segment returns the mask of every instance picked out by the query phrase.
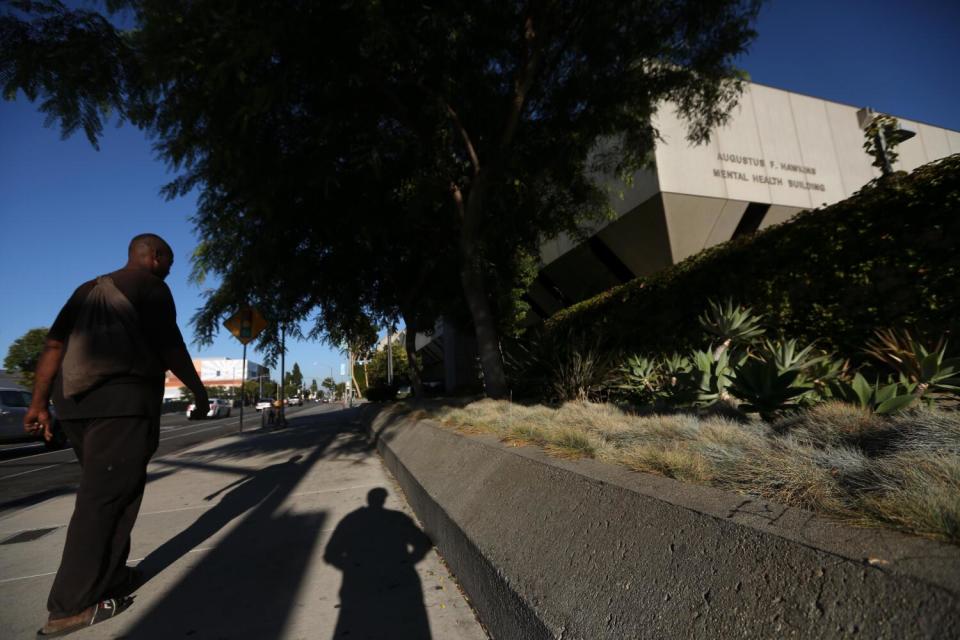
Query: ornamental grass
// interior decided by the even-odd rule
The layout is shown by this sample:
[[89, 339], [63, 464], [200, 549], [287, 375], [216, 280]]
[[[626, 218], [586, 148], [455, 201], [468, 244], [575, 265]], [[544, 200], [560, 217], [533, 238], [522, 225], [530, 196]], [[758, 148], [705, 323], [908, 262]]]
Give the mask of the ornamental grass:
[[[772, 423], [705, 413], [637, 414], [608, 403], [571, 402], [555, 407], [519, 404], [486, 399], [460, 406], [430, 405], [416, 409], [446, 427], [466, 433], [487, 433], [514, 444], [539, 446], [552, 455], [567, 458], [590, 458], [684, 481], [727, 489], [814, 511], [839, 521], [862, 526], [881, 526], [960, 545], [960, 413], [921, 407], [885, 417], [846, 403], [829, 402], [785, 416]], [[398, 404], [393, 411], [412, 412], [412, 407]]]

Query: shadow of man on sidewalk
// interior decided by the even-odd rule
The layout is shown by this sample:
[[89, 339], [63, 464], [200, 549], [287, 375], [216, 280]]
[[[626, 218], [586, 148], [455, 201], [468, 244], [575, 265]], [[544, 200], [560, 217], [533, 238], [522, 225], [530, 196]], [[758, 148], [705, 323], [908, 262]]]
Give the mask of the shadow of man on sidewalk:
[[[230, 522], [259, 505], [272, 494], [278, 491], [286, 492], [287, 485], [295, 484], [304, 471], [297, 467], [302, 455], [294, 455], [287, 461], [260, 469], [248, 471], [234, 482], [205, 497], [209, 502], [222, 493], [227, 492], [215, 507], [205, 512], [189, 527], [157, 548], [139, 563], [138, 568], [142, 573], [142, 579], [144, 583], [158, 574], [219, 531]], [[212, 465], [197, 465], [169, 462], [178, 466], [214, 467]]]
[[430, 640], [431, 636], [419, 577], [414, 566], [424, 558], [432, 546], [429, 539], [405, 513], [383, 508], [388, 492], [382, 488], [374, 488], [367, 494], [368, 505], [352, 512], [343, 518], [334, 531], [324, 553], [324, 560], [344, 572], [340, 593], [340, 612], [333, 638], [403, 638], [407, 640]]

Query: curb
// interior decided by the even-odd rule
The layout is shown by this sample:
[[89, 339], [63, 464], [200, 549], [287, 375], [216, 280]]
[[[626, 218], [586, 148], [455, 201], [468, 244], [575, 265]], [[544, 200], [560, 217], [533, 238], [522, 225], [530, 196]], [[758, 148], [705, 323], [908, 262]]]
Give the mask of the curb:
[[462, 585], [492, 636], [496, 638], [776, 638], [953, 638], [960, 637], [960, 548], [894, 532], [842, 526], [800, 509], [590, 461], [567, 461], [550, 458], [537, 449], [508, 447], [491, 437], [463, 436], [416, 417], [398, 417], [371, 405], [363, 411], [363, 421], [415, 512]]

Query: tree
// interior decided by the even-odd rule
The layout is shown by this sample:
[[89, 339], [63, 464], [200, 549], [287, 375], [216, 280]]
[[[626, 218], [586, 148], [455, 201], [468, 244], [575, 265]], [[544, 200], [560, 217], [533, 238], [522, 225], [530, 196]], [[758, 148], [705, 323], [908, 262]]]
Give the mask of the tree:
[[298, 389], [302, 389], [303, 385], [303, 376], [299, 365], [296, 361], [290, 374], [290, 383]]
[[302, 395], [303, 387], [303, 376], [298, 364], [299, 363], [294, 363], [292, 371], [286, 373], [284, 384], [284, 397], [298, 397]]
[[258, 380], [243, 381], [243, 400], [245, 404], [250, 404], [255, 399], [259, 397], [260, 385], [260, 381]]
[[353, 344], [364, 324], [384, 325], [403, 315], [410, 335], [440, 315], [460, 317], [475, 330], [487, 394], [499, 398], [507, 394], [498, 340], [524, 310], [518, 296], [535, 270], [540, 241], [607, 212], [607, 195], [592, 177], [601, 172], [628, 177], [649, 162], [657, 134], [652, 118], [667, 103], [689, 122], [689, 139], [700, 142], [725, 119], [741, 88], [731, 61], [751, 41], [759, 0], [562, 0], [521, 4], [502, 0], [452, 0], [440, 6], [387, 1], [338, 4], [180, 2], [132, 0], [110, 4], [133, 8], [135, 28], [122, 34], [89, 12], [65, 10], [45, 1], [25, 5], [32, 20], [8, 15], [0, 25], [5, 47], [0, 66], [7, 97], [20, 89], [44, 100], [42, 108], [69, 132], [81, 126], [94, 141], [109, 108], [150, 132], [160, 154], [181, 172], [166, 191], [171, 197], [200, 189], [196, 228], [206, 238], [195, 253], [195, 278], [216, 273], [221, 284], [193, 320], [199, 339], [208, 341], [224, 316], [242, 301], [253, 302], [275, 321], [258, 346], [276, 351], [276, 327], [316, 314], [316, 331], [336, 344]]
[[12, 343], [4, 359], [4, 368], [18, 374], [20, 384], [29, 389], [33, 388], [36, 365], [43, 350], [49, 328], [45, 327], [39, 327], [28, 331]]
[[899, 121], [896, 117], [884, 114], [875, 114], [864, 130], [865, 140], [863, 144], [864, 150], [875, 160], [871, 165], [880, 169], [884, 177], [893, 173], [893, 167], [899, 156], [895, 149], [903, 139], [898, 134], [901, 128]]
[[[383, 386], [387, 384], [387, 364], [388, 354], [386, 348], [374, 352], [367, 365], [370, 386]], [[400, 355], [402, 347], [401, 340], [395, 338], [394, 343], [394, 384], [406, 384], [409, 380], [410, 369], [408, 360]]]
[[333, 395], [336, 390], [337, 385], [332, 377], [327, 377], [322, 380], [321, 385], [327, 392], [328, 395]]

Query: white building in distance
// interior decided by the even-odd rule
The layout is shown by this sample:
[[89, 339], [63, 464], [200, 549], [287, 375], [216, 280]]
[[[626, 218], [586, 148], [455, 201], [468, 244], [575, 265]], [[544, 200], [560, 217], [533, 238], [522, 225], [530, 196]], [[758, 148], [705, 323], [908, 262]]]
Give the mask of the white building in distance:
[[[222, 358], [197, 358], [193, 359], [194, 368], [198, 373], [203, 384], [208, 387], [214, 386], [239, 388], [243, 381], [256, 381], [259, 377], [268, 375], [268, 369], [258, 363], [247, 360], [245, 371], [243, 367], [243, 359]], [[186, 385], [168, 370], [166, 374], [164, 399], [181, 399], [180, 389]]]

